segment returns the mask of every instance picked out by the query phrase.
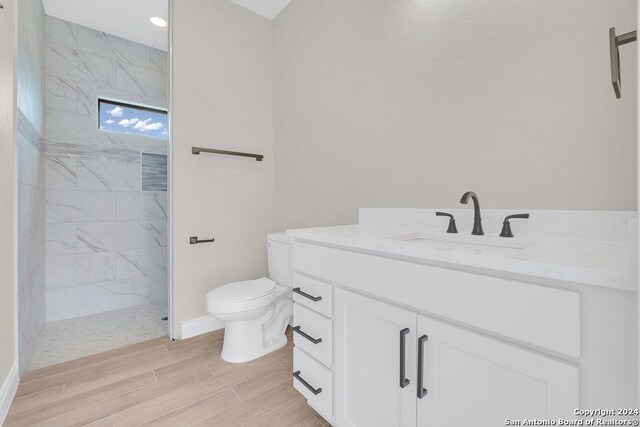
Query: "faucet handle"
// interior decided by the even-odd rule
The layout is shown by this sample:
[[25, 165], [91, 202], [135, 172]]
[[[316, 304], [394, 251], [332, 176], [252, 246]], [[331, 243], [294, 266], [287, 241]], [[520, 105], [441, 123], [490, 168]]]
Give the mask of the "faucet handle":
[[500, 237], [514, 237], [514, 236], [511, 229], [510, 222], [511, 219], [527, 219], [531, 216], [527, 213], [523, 214], [516, 214], [507, 216], [504, 221], [502, 230], [500, 234]]
[[449, 213], [437, 211], [435, 214], [437, 215], [435, 216], [442, 216], [449, 217], [449, 223], [447, 231], [447, 233], [458, 233], [457, 227], [456, 226], [455, 219], [453, 215]]

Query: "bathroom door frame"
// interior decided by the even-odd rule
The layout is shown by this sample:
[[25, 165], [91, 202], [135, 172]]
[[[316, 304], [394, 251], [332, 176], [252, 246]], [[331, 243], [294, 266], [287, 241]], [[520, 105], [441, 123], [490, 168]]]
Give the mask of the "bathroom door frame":
[[174, 303], [173, 298], [174, 294], [173, 271], [173, 181], [173, 128], [172, 123], [173, 101], [173, 24], [173, 0], [168, 0], [168, 7], [168, 73], [167, 77], [168, 81], [168, 128], [169, 126], [167, 149], [168, 172], [167, 181], [167, 217], [167, 249], [167, 271], [168, 321], [167, 330], [169, 338], [173, 341], [176, 337], [173, 325], [173, 313]]
[[[19, 370], [19, 271], [18, 223], [19, 221], [18, 200], [18, 190], [19, 186], [18, 181], [19, 176], [18, 165], [17, 137], [18, 125], [18, 108], [17, 91], [18, 87], [17, 78], [18, 46], [18, 26], [19, 22], [18, 11], [18, 2], [11, 0], [8, 1], [4, 0], [6, 13], [12, 13], [10, 18], [13, 22], [11, 30], [13, 35], [8, 39], [3, 41], [3, 43], [9, 43], [13, 55], [12, 64], [12, 75], [9, 80], [12, 85], [10, 89], [12, 93], [11, 97], [12, 111], [9, 115], [8, 119], [12, 122], [11, 136], [7, 144], [11, 144], [13, 154], [12, 191], [12, 204], [13, 216], [11, 220], [12, 224], [11, 234], [12, 238], [10, 242], [2, 242], [2, 244], [10, 244], [12, 249], [6, 253], [12, 253], [12, 258], [10, 261], [13, 267], [12, 275], [13, 279], [11, 286], [13, 290], [14, 352], [14, 366], [16, 370], [16, 375]], [[0, 74], [0, 81], [8, 82]], [[1, 102], [7, 101], [7, 99], [3, 99]]]

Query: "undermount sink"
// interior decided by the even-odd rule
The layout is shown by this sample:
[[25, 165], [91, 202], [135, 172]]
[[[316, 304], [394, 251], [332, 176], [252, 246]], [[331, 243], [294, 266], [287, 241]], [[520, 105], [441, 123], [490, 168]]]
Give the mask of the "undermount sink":
[[482, 236], [455, 234], [433, 233], [416, 233], [413, 234], [391, 237], [392, 240], [396, 240], [408, 242], [419, 243], [427, 245], [446, 243], [457, 245], [468, 245], [495, 248], [518, 249], [523, 249], [531, 245], [534, 242], [528, 239], [510, 238], [483, 235]]

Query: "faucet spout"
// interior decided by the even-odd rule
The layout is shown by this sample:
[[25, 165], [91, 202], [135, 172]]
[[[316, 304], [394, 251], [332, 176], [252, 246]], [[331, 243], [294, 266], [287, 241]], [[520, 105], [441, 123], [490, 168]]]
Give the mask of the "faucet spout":
[[479, 200], [475, 192], [470, 191], [465, 193], [464, 194], [459, 202], [462, 204], [468, 204], [470, 198], [472, 199], [474, 206], [474, 224], [473, 228], [472, 235], [484, 235], [481, 219], [481, 214], [480, 209]]

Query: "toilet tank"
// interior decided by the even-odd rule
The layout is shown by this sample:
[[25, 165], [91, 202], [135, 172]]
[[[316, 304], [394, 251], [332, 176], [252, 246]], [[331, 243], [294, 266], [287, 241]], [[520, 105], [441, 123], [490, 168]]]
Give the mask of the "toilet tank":
[[291, 259], [291, 251], [293, 240], [284, 233], [267, 234], [267, 249], [269, 273], [269, 277], [277, 283], [284, 286], [292, 287], [293, 277], [293, 273]]

